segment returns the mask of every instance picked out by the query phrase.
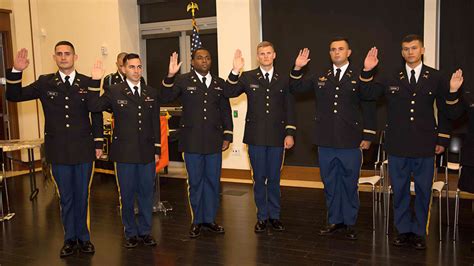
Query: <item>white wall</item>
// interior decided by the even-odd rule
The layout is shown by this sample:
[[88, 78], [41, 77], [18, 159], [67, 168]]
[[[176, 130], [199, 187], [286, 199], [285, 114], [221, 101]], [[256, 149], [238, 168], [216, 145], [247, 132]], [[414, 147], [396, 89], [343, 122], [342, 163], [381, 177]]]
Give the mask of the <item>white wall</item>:
[[12, 8], [12, 0], [0, 0], [0, 9], [6, 9], [11, 10]]
[[[131, 52], [139, 52], [138, 28], [139, 22], [137, 0], [71, 0], [67, 1], [47, 0], [30, 0], [31, 7], [28, 6], [28, 0], [1, 0], [0, 8], [12, 9], [13, 45], [15, 51], [24, 47], [29, 50], [30, 62], [29, 68], [25, 71], [23, 79], [24, 85], [35, 81], [34, 69], [37, 75], [58, 71], [52, 57], [55, 44], [61, 40], [69, 40], [74, 44], [78, 58], [76, 65], [77, 71], [83, 74], [89, 75], [93, 63], [98, 59], [102, 60], [107, 73], [116, 71], [115, 62], [117, 54], [122, 51]], [[35, 100], [18, 104], [20, 139], [30, 139], [43, 137], [44, 119], [40, 103], [36, 105]], [[107, 49], [108, 55], [102, 55], [101, 50], [102, 45]], [[30, 28], [30, 14], [32, 26]]]
[[442, 0], [425, 0], [424, 5], [425, 5], [424, 16], [424, 37], [423, 35], [425, 49], [424, 62], [427, 65], [437, 69], [439, 66], [439, 52], [438, 25], [438, 21], [437, 2]]
[[[260, 0], [243, 1], [239, 0], [216, 0], [218, 45], [219, 59], [219, 76], [226, 78], [232, 68], [233, 55], [237, 48], [241, 49], [245, 60], [245, 65], [244, 70], [249, 70], [257, 67], [256, 56], [256, 46], [260, 41]], [[247, 109], [247, 99], [245, 95], [241, 95], [240, 97], [231, 99], [232, 110], [238, 112], [238, 117], [233, 119], [234, 123], [234, 134], [233, 143], [228, 151], [224, 153], [223, 168], [240, 169], [249, 169], [249, 162], [246, 145], [242, 143], [245, 121], [245, 116]]]

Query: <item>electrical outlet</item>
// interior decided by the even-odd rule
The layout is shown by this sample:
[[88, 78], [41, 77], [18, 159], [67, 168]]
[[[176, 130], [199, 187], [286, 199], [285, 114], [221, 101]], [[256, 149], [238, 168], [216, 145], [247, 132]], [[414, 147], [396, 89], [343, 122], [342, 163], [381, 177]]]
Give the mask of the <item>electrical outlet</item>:
[[233, 148], [231, 151], [231, 155], [234, 156], [240, 156], [240, 149], [237, 148]]
[[108, 50], [106, 45], [102, 45], [101, 48], [101, 53], [103, 56], [108, 55]]

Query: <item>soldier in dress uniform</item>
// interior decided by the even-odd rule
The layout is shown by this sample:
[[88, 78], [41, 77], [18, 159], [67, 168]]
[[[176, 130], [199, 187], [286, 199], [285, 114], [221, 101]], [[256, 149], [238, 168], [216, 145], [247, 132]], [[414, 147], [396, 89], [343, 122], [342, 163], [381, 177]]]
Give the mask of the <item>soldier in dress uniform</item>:
[[[115, 84], [119, 84], [125, 82], [126, 77], [125, 76], [125, 72], [123, 64], [123, 60], [124, 58], [127, 54], [126, 52], [122, 52], [117, 55], [116, 67], [117, 65], [117, 70], [115, 73], [111, 73], [106, 76], [105, 77], [103, 81], [103, 86], [104, 91], [108, 90], [109, 87]], [[145, 79], [144, 81], [143, 75], [140, 79], [141, 84], [145, 84]]]
[[236, 51], [234, 58], [233, 69], [228, 78], [229, 89], [223, 91], [226, 97], [237, 97], [243, 93], [247, 94], [247, 111], [244, 138], [243, 142], [247, 144], [252, 170], [252, 177], [254, 185], [254, 197], [257, 208], [257, 222], [253, 230], [258, 233], [266, 231], [267, 219], [274, 230], [281, 231], [285, 229], [280, 219], [280, 176], [284, 154], [284, 149], [290, 149], [294, 144], [294, 137], [296, 129], [294, 118], [294, 97], [289, 91], [288, 75], [281, 75], [273, 68], [273, 62], [276, 57], [273, 44], [267, 41], [257, 44], [257, 57], [260, 66], [256, 69], [244, 72], [238, 77], [244, 64], [240, 49]]
[[338, 37], [331, 41], [329, 47], [329, 54], [333, 65], [324, 73], [303, 79], [302, 69], [309, 61], [309, 50], [306, 48], [300, 51], [290, 75], [290, 89], [294, 92], [314, 90], [316, 99], [316, 116], [315, 143], [318, 147], [320, 171], [325, 193], [329, 224], [324, 228], [320, 230], [320, 235], [330, 235], [339, 230], [344, 229], [346, 238], [353, 240], [357, 239], [357, 234], [354, 228], [357, 218], [360, 205], [358, 195], [358, 182], [362, 160], [362, 150], [369, 148], [376, 135], [375, 122], [375, 101], [366, 101], [366, 96], [363, 89], [367, 81], [359, 78], [359, 70], [348, 61], [351, 51], [347, 38]]
[[[385, 95], [387, 102], [387, 123], [385, 129], [385, 148], [388, 155], [388, 169], [393, 191], [394, 223], [399, 235], [392, 241], [395, 246], [403, 246], [411, 243], [415, 249], [426, 249], [425, 238], [428, 231], [428, 217], [432, 195], [432, 186], [434, 175], [435, 155], [443, 153], [450, 140], [450, 125], [446, 115], [446, 98], [449, 90], [448, 83], [438, 71], [423, 64], [422, 57], [424, 53], [423, 40], [420, 36], [413, 34], [405, 37], [401, 43], [401, 53], [405, 63], [398, 72], [390, 75], [383, 75], [378, 81], [367, 87], [374, 97]], [[370, 66], [378, 65], [377, 50], [374, 46], [370, 51], [366, 60]], [[416, 195], [413, 213], [410, 208], [410, 183], [412, 175], [414, 180]], [[433, 107], [436, 102], [437, 117]]]
[[181, 65], [178, 61], [178, 55], [174, 52], [170, 57], [169, 71], [167, 76], [163, 81], [160, 93], [162, 102], [170, 102], [180, 97], [183, 107], [180, 123], [179, 142], [178, 147], [180, 152], [184, 152], [184, 158], [188, 175], [188, 194], [190, 203], [192, 219], [189, 234], [191, 238], [199, 237], [202, 227], [215, 233], [224, 234], [224, 228], [216, 223], [215, 219], [219, 204], [220, 179], [222, 162], [222, 152], [228, 148], [233, 136], [233, 125], [229, 100], [222, 95], [226, 85], [224, 80], [210, 73], [211, 63], [211, 57], [209, 51], [204, 48], [198, 48], [192, 52], [192, 71], [182, 75], [175, 77]]
[[[160, 109], [158, 95], [158, 90], [141, 83], [142, 67], [139, 55], [132, 53], [125, 55], [123, 60], [124, 72], [126, 78], [125, 82], [112, 85], [101, 97], [98, 92], [88, 103], [91, 110], [98, 111], [112, 110], [115, 118], [115, 124], [110, 151], [110, 160], [115, 162], [117, 184], [120, 196], [121, 219], [124, 225], [125, 241], [124, 247], [133, 248], [137, 246], [140, 239], [147, 246], [153, 246], [157, 244], [151, 234], [152, 224], [153, 190], [155, 177], [155, 163], [158, 162], [161, 150], [160, 123], [159, 115]], [[137, 200], [139, 212], [135, 218], [134, 207], [135, 197]]]
[[46, 156], [47, 163], [51, 163], [52, 174], [60, 200], [62, 222], [64, 229], [64, 244], [60, 252], [60, 257], [65, 257], [73, 254], [77, 248], [84, 253], [95, 253], [95, 247], [90, 241], [89, 197], [95, 157], [99, 158], [102, 154], [103, 136], [102, 127], [103, 121], [101, 113], [92, 113], [92, 126], [87, 105], [90, 91], [100, 91], [100, 73], [95, 66], [92, 75], [92, 79], [75, 71], [74, 64], [78, 57], [72, 44], [67, 41], [61, 41], [56, 44], [53, 57], [59, 69], [56, 73], [41, 75], [38, 80], [27, 86], [21, 87], [22, 71], [28, 67], [29, 63], [27, 49], [21, 49], [16, 56], [13, 69], [7, 71], [7, 85], [6, 96], [9, 101], [19, 102], [38, 99], [42, 102], [45, 120], [45, 129], [44, 133]]
[[467, 113], [468, 119], [468, 130], [466, 136], [464, 137], [460, 156], [462, 168], [461, 175], [458, 183], [458, 187], [461, 191], [465, 191], [470, 193], [474, 193], [474, 92], [471, 87], [463, 85], [464, 80], [462, 70], [458, 69], [452, 76], [450, 82], [450, 92], [446, 101], [448, 114], [451, 118], [456, 119], [460, 117], [465, 113]]
[[117, 65], [117, 70], [115, 73], [111, 73], [106, 76], [105, 77], [103, 81], [103, 86], [104, 92], [108, 90], [110, 86], [121, 83], [125, 82], [126, 77], [125, 76], [123, 65], [123, 61], [124, 57], [128, 54], [126, 52], [122, 52], [117, 55], [116, 67]]

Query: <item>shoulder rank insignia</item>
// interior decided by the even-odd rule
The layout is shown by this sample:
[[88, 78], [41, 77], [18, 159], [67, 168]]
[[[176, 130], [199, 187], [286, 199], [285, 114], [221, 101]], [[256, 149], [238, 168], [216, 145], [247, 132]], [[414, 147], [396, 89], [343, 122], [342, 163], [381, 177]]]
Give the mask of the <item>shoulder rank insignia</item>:
[[405, 77], [404, 73], [403, 72], [402, 70], [399, 74], [400, 76], [400, 80], [404, 79]]

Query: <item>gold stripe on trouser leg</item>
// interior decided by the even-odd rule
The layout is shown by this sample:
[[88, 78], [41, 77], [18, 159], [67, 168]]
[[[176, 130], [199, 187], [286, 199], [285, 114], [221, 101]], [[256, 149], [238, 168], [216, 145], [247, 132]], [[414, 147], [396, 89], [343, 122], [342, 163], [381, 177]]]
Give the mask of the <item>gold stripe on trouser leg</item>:
[[190, 187], [189, 178], [189, 174], [187, 170], [186, 163], [184, 155], [184, 152], [182, 152], [182, 159], [183, 159], [186, 172], [187, 178], [187, 192], [189, 208], [191, 215], [191, 224], [193, 224], [194, 220], [194, 214], [191, 203], [190, 198]]
[[[61, 201], [61, 196], [59, 190], [58, 184], [57, 184], [52, 171], [52, 164], [50, 164], [50, 170], [51, 178], [55, 186], [57, 195], [58, 195], [59, 200], [60, 216], [62, 220], [62, 209], [60, 199]], [[61, 223], [63, 230], [63, 234], [65, 234], [64, 224], [62, 223]]]
[[[362, 148], [359, 148], [359, 149], [361, 153], [361, 161], [359, 170], [358, 175], [358, 179], [359, 181], [362, 165], [363, 167], [364, 157]], [[357, 186], [359, 190], [359, 182], [357, 182]], [[358, 198], [360, 201], [359, 196], [359, 192], [358, 194]]]
[[[251, 174], [251, 178], [253, 183], [253, 191], [255, 194], [254, 190], [255, 190], [255, 185], [254, 174], [252, 164], [250, 159], [250, 155], [248, 151], [249, 147], [249, 145], [247, 145], [247, 150], [249, 162], [250, 169], [251, 173], [249, 174]], [[255, 204], [256, 214], [258, 214], [258, 208], [257, 204]], [[254, 202], [255, 200], [255, 195], [254, 196]]]
[[[121, 191], [118, 176], [117, 166], [117, 162], [114, 162], [114, 166], [116, 182], [118, 191], [119, 198], [119, 202], [120, 216], [123, 224], [122, 211], [122, 202]], [[125, 225], [124, 227], [124, 233], [125, 231]]]
[[[281, 173], [283, 169], [285, 159], [286, 149], [283, 147], [282, 161], [280, 169], [280, 183], [281, 181]], [[281, 189], [280, 191], [280, 199], [281, 197]]]
[[287, 149], [283, 148], [282, 161], [280, 169], [280, 173], [283, 169], [285, 158], [286, 150]]
[[[429, 203], [427, 219], [426, 226], [426, 235], [429, 235], [429, 229], [431, 213], [431, 207], [433, 199], [433, 190], [431, 185], [430, 190], [430, 203]], [[436, 156], [434, 159], [434, 163], [433, 167], [435, 172], [437, 170], [435, 166], [436, 164]], [[432, 185], [434, 181], [434, 179], [437, 173], [434, 172], [433, 174], [432, 181]], [[438, 203], [441, 204], [441, 203], [442, 202]], [[442, 224], [438, 225], [441, 226], [441, 225]]]
[[95, 168], [95, 161], [93, 161], [92, 164], [91, 174], [88, 186], [88, 190], [87, 207], [87, 227], [89, 234], [89, 236], [91, 231], [90, 228], [90, 192], [93, 179]]

